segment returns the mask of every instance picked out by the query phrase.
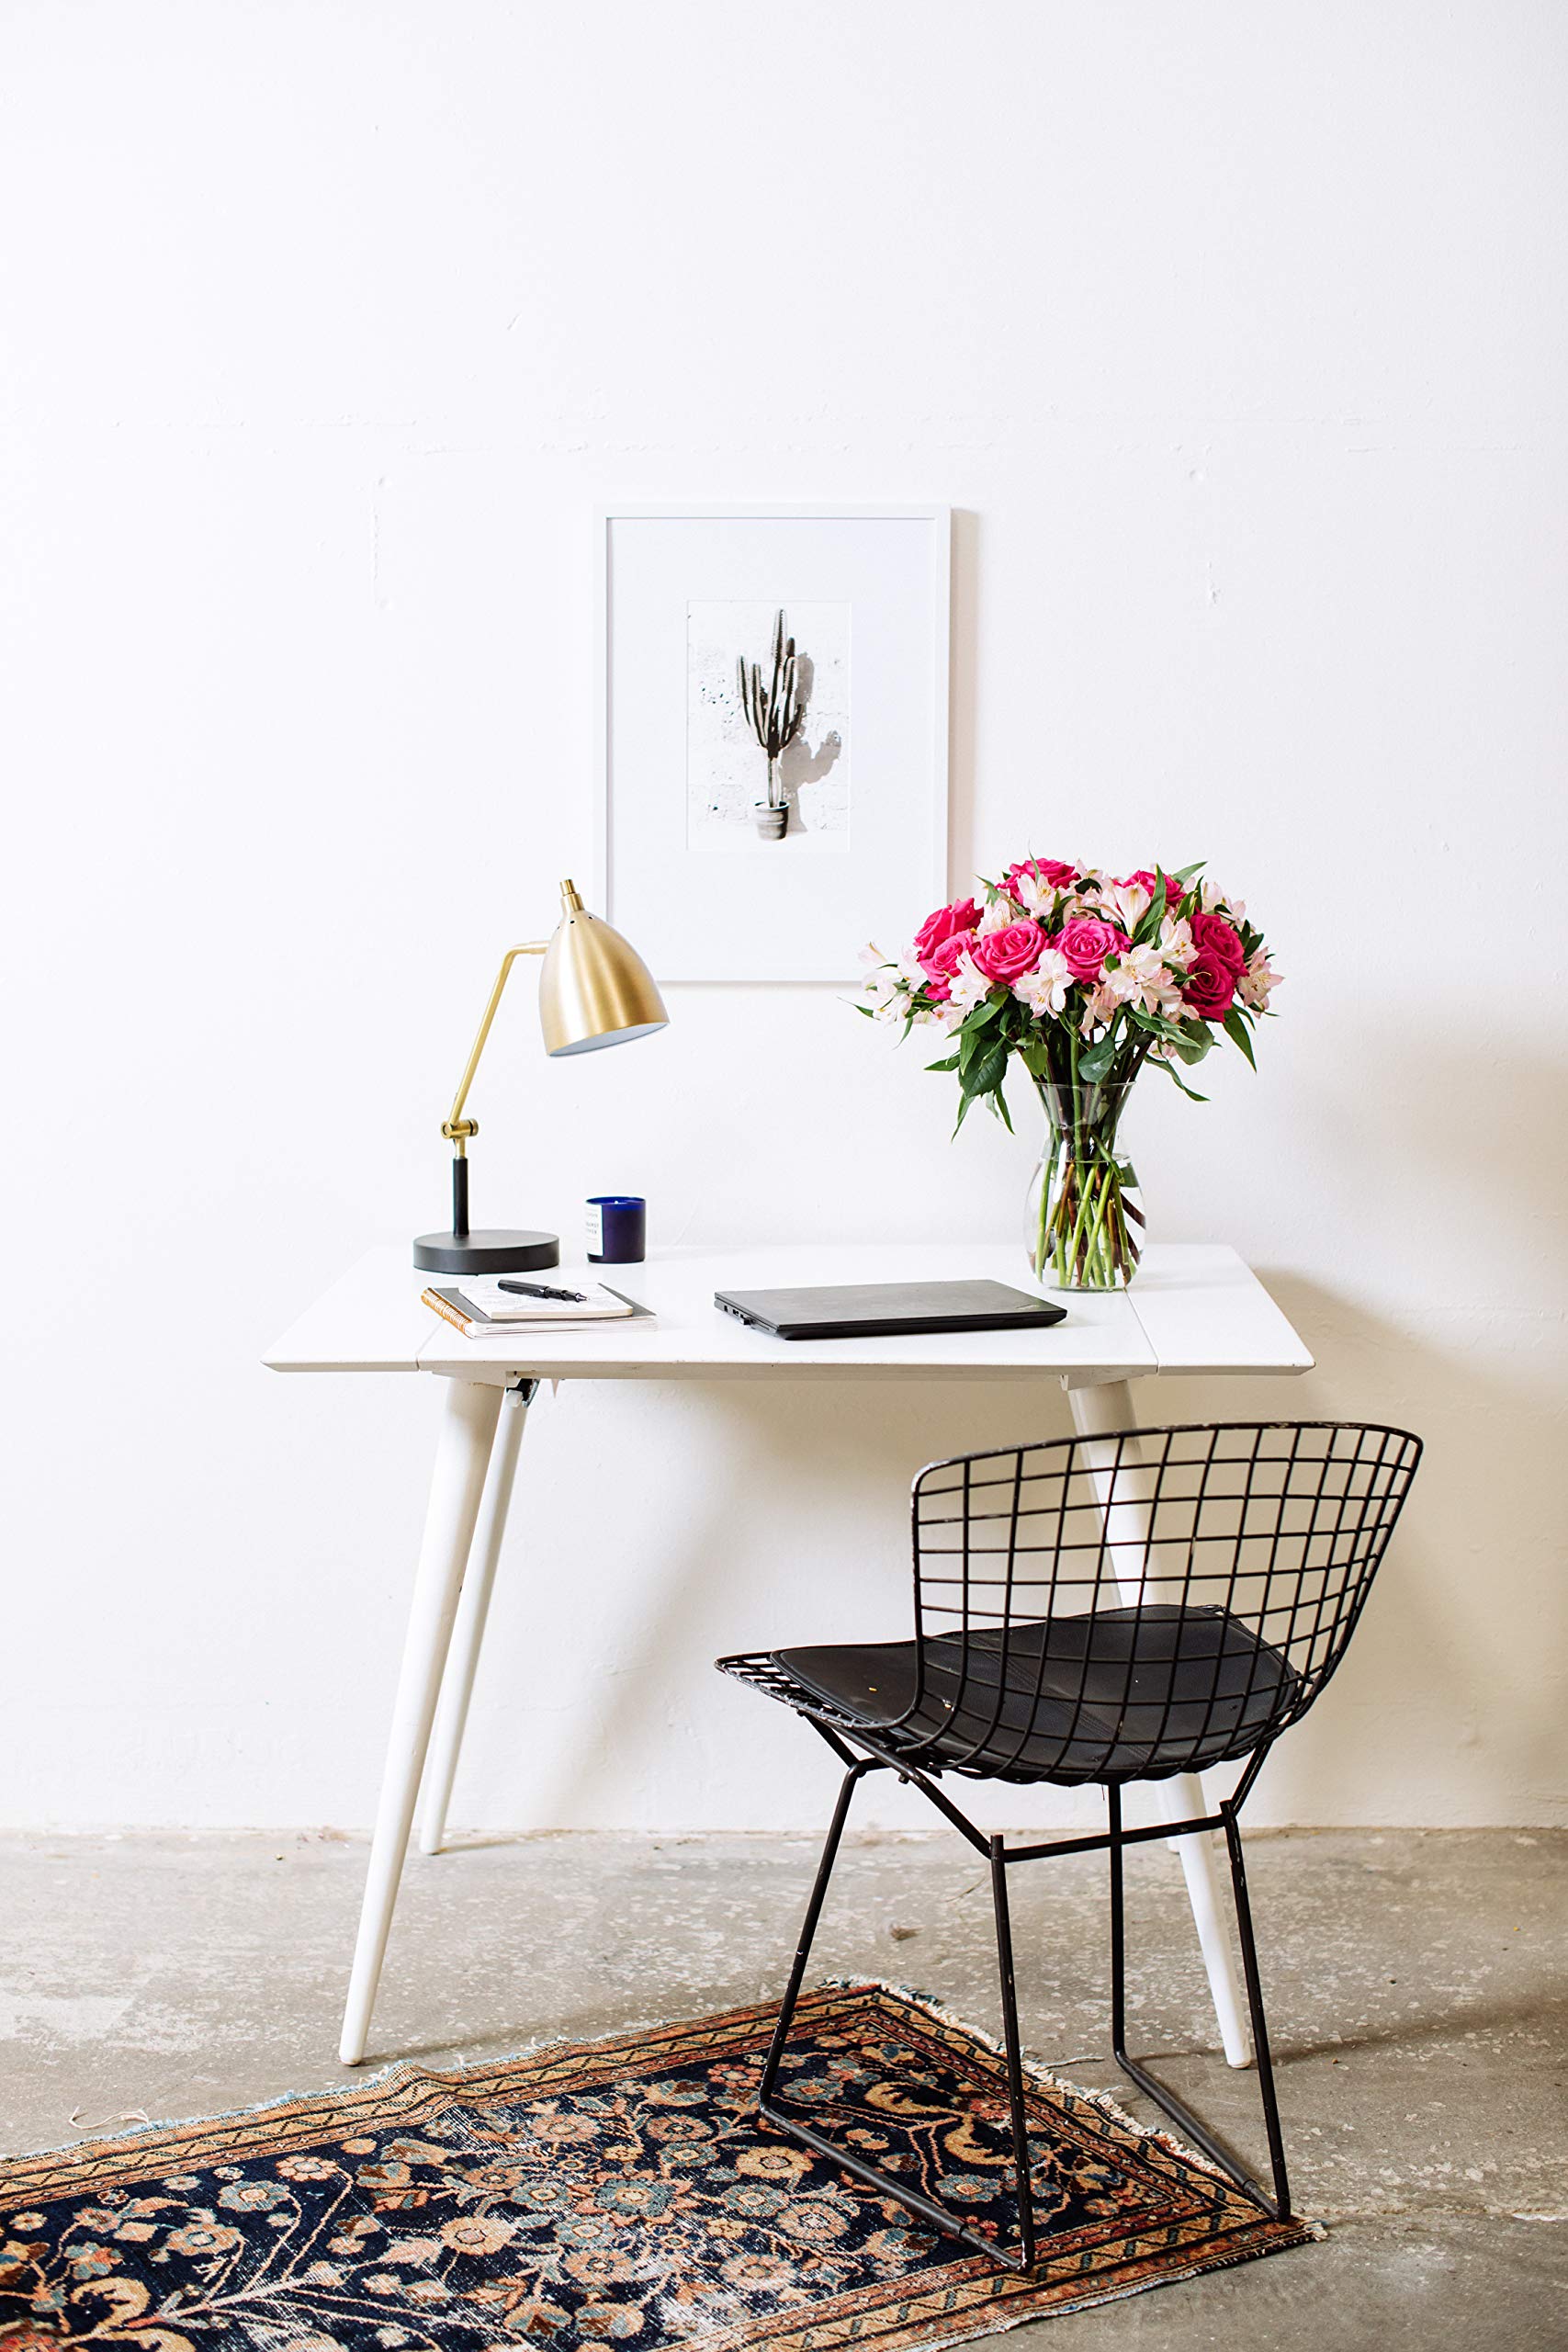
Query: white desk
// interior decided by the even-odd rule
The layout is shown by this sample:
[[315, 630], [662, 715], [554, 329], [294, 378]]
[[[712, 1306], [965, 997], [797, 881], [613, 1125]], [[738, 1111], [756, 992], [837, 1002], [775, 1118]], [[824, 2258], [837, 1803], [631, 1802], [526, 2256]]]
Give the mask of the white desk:
[[[418, 1303], [423, 1282], [400, 1248], [369, 1252], [276, 1342], [265, 1360], [280, 1372], [432, 1373], [446, 1381], [433, 1482], [412, 1597], [344, 2025], [343, 2062], [360, 2063], [423, 1777], [422, 1849], [439, 1852], [525, 1420], [527, 1384], [539, 1379], [716, 1378], [837, 1381], [964, 1378], [1056, 1380], [1069, 1394], [1077, 1430], [1089, 1436], [1159, 1419], [1156, 1405], [1134, 1413], [1128, 1383], [1158, 1374], [1295, 1373], [1311, 1367], [1309, 1351], [1235, 1253], [1221, 1246], [1151, 1245], [1131, 1292], [1106, 1295], [1061, 1294], [1068, 1319], [1047, 1330], [790, 1343], [757, 1334], [712, 1306], [716, 1288], [990, 1276], [1021, 1285], [1021, 1250], [1000, 1245], [807, 1248], [670, 1252], [608, 1276], [657, 1313], [658, 1321], [467, 1340]], [[1178, 1841], [1228, 2060], [1239, 2066], [1250, 2054], [1207, 1836]], [[1205, 1809], [1196, 1779], [1154, 1783], [1172, 1819]]]

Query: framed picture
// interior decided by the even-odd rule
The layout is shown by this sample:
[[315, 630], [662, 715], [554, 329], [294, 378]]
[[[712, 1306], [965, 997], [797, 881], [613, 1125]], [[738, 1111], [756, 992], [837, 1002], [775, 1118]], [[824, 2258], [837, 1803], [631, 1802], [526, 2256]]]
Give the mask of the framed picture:
[[637, 944], [660, 981], [841, 981], [857, 978], [863, 946], [901, 942], [946, 892], [950, 513], [946, 507], [676, 507], [613, 508], [599, 514], [600, 905]]

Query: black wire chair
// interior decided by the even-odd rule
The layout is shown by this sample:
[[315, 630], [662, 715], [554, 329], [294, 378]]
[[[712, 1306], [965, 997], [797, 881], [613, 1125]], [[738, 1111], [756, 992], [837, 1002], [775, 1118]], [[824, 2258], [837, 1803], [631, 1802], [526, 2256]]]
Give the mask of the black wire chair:
[[[1105, 1849], [1110, 1860], [1112, 2047], [1121, 2066], [1268, 2215], [1288, 2218], [1290, 2193], [1237, 1819], [1275, 1738], [1310, 1708], [1344, 1655], [1420, 1457], [1421, 1441], [1395, 1428], [1320, 1422], [1188, 1425], [1030, 1444], [930, 1464], [912, 1487], [915, 1633], [912, 1641], [801, 1647], [721, 1658], [717, 1667], [788, 1705], [810, 1722], [846, 1768], [760, 2087], [760, 2114], [782, 2132], [908, 2207], [931, 2226], [1018, 2270], [1032, 2264], [1035, 2236], [1006, 1873], [1011, 1863]], [[886, 1768], [914, 1786], [988, 1860], [995, 1912], [1019, 2225], [1017, 2253], [983, 2235], [920, 2190], [838, 2146], [777, 2099], [780, 2064], [854, 1788], [864, 1775]], [[1273, 2196], [1125, 2048], [1122, 1855], [1127, 1845], [1222, 1828], [1226, 1840], [1271, 2168]], [[977, 1828], [936, 1782], [943, 1776], [1107, 1789], [1108, 1832], [1011, 1848]], [[1239, 1760], [1244, 1767], [1230, 1795], [1209, 1813], [1128, 1830], [1122, 1820], [1122, 1788]]]

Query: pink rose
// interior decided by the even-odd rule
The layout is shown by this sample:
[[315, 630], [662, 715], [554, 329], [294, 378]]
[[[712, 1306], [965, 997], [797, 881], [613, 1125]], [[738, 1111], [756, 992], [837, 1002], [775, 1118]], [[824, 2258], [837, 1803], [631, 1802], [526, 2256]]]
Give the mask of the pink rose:
[[1220, 1021], [1232, 1009], [1238, 973], [1216, 953], [1213, 944], [1205, 944], [1199, 948], [1180, 978], [1185, 1010], [1203, 1019]]
[[1206, 950], [1235, 977], [1246, 968], [1247, 958], [1240, 936], [1231, 924], [1218, 914], [1200, 910], [1191, 916], [1190, 928], [1195, 944], [1201, 951]]
[[928, 917], [917, 934], [913, 945], [914, 958], [929, 971], [931, 959], [938, 948], [953, 938], [973, 933], [979, 920], [980, 909], [973, 898], [937, 909]]
[[1033, 921], [1020, 921], [975, 940], [970, 950], [976, 967], [989, 979], [1008, 986], [1034, 967], [1044, 944], [1044, 933]]
[[965, 930], [951, 933], [920, 960], [926, 978], [924, 993], [934, 1001], [947, 1001], [951, 993], [951, 980], [961, 964], [975, 945], [973, 934]]
[[1004, 875], [1004, 886], [1014, 899], [1018, 897], [1018, 881], [1021, 876], [1028, 876], [1050, 889], [1060, 890], [1070, 888], [1078, 878], [1078, 868], [1072, 863], [1051, 859], [1029, 859], [1014, 865]]
[[1097, 917], [1082, 916], [1070, 919], [1050, 943], [1065, 956], [1075, 979], [1090, 984], [1098, 978], [1108, 955], [1122, 953], [1129, 944], [1126, 935], [1113, 925]]
[[1140, 869], [1135, 872], [1116, 881], [1114, 887], [1121, 888], [1142, 888], [1152, 899], [1156, 885], [1156, 876], [1151, 870]]

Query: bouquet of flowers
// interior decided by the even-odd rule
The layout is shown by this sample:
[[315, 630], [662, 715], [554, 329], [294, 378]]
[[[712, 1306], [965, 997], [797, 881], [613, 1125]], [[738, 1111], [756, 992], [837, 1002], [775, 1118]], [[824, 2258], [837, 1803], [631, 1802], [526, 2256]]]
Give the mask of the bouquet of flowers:
[[1163, 1069], [1185, 1094], [1201, 1101], [1181, 1074], [1204, 1058], [1223, 1032], [1253, 1065], [1253, 1033], [1280, 978], [1242, 901], [1224, 896], [1203, 878], [1201, 862], [1168, 875], [1158, 866], [1120, 877], [1058, 860], [1030, 858], [1010, 867], [999, 883], [984, 881], [984, 904], [970, 897], [930, 914], [907, 953], [892, 962], [869, 950], [868, 1017], [946, 1030], [952, 1050], [928, 1068], [957, 1075], [961, 1097], [957, 1125], [980, 1098], [1011, 1128], [1002, 1088], [1010, 1059], [1016, 1055], [1038, 1089], [1048, 1123], [1049, 1145], [1030, 1193], [1028, 1242], [1035, 1276], [1062, 1287], [1116, 1288], [1129, 1281], [1140, 1256], [1144, 1218], [1134, 1173], [1116, 1140], [1128, 1090], [1146, 1061]]

